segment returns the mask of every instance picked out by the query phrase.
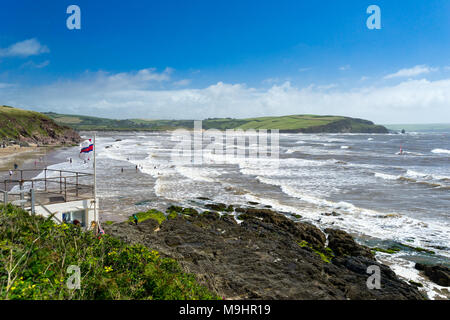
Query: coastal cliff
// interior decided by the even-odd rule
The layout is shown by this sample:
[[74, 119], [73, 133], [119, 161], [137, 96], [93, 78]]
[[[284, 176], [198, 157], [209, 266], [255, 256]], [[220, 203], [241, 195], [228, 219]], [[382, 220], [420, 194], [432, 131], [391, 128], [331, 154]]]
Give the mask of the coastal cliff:
[[0, 143], [6, 145], [13, 144], [28, 145], [26, 144], [47, 145], [65, 145], [79, 143], [81, 139], [78, 133], [71, 128], [58, 124], [49, 117], [38, 112], [24, 110], [7, 106], [0, 106]]

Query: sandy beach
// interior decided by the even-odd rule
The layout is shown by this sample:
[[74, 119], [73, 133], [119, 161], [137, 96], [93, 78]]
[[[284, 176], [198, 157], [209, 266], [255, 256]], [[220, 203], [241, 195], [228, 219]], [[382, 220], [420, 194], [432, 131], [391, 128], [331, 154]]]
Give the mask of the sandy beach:
[[55, 159], [56, 149], [58, 148], [52, 147], [40, 147], [34, 146], [28, 147], [11, 146], [4, 148], [0, 148], [0, 182], [9, 178], [8, 170], [14, 170], [14, 164], [17, 164], [19, 170], [33, 169], [34, 171], [24, 172], [24, 179], [30, 179], [37, 175], [40, 170], [59, 161]]

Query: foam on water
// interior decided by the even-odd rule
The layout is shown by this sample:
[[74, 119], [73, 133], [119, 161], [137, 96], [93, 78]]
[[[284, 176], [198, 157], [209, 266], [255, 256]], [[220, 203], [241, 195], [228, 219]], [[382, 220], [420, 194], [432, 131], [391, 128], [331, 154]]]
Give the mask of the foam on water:
[[450, 150], [437, 148], [438, 149], [434, 149], [430, 152], [437, 154], [450, 154]]
[[[355, 198], [344, 196], [349, 192], [371, 200], [372, 194], [383, 193], [394, 198], [404, 192], [415, 192], [415, 197], [430, 197], [421, 191], [438, 192], [432, 195], [440, 201], [445, 201], [445, 192], [436, 191], [435, 186], [448, 187], [450, 168], [445, 161], [445, 157], [430, 154], [429, 150], [434, 146], [425, 141], [421, 147], [416, 147], [416, 140], [408, 140], [410, 147], [403, 139], [427, 139], [427, 135], [375, 135], [359, 134], [280, 134], [280, 158], [254, 158], [257, 147], [253, 142], [247, 147], [251, 154], [230, 157], [225, 151], [242, 150], [234, 147], [224, 150], [223, 154], [207, 152], [203, 153], [203, 165], [197, 166], [191, 163], [176, 163], [170, 158], [175, 144], [167, 134], [149, 134], [137, 137], [127, 136], [116, 142], [113, 138], [99, 138], [99, 159], [118, 161], [118, 166], [129, 164], [137, 165], [140, 171], [148, 176], [157, 198], [175, 201], [183, 204], [200, 196], [205, 196], [218, 202], [237, 204], [253, 201], [272, 206], [276, 211], [300, 214], [306, 220], [322, 228], [330, 227], [343, 229], [357, 236], [374, 238], [383, 241], [413, 241], [411, 245], [424, 248], [432, 246], [437, 255], [448, 258], [449, 252], [434, 247], [448, 248], [450, 226], [447, 220], [433, 219], [432, 206], [428, 206], [429, 218], [422, 219], [410, 214], [408, 206], [399, 212], [395, 208], [374, 206], [369, 209], [353, 200], [341, 201]], [[393, 265], [406, 277], [415, 272], [405, 259], [394, 254]], [[394, 155], [400, 144], [412, 150], [403, 157]], [[433, 154], [446, 154], [447, 149], [433, 148]], [[427, 284], [431, 296], [436, 295], [435, 288]], [[335, 210], [338, 216], [322, 215]], [[420, 279], [416, 282], [426, 283]]]

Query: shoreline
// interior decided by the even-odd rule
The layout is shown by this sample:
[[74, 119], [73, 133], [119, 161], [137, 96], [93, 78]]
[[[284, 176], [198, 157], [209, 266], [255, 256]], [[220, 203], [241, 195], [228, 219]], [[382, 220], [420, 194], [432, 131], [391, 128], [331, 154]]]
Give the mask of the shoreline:
[[56, 157], [61, 146], [47, 146], [45, 147], [31, 147], [11, 148], [5, 152], [2, 153], [3, 148], [0, 148], [0, 181], [7, 180], [9, 177], [8, 171], [13, 170], [15, 162], [18, 166], [18, 170], [34, 170], [32, 171], [24, 172], [24, 179], [29, 179], [33, 178], [43, 170], [49, 166], [56, 164], [60, 162]]

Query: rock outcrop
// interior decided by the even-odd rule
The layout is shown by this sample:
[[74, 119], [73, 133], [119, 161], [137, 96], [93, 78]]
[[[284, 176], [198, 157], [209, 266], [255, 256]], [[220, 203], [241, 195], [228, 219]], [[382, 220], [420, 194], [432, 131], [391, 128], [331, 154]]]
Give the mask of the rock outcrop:
[[450, 270], [448, 267], [440, 265], [427, 265], [419, 263], [416, 263], [415, 268], [420, 271], [424, 271], [423, 272], [430, 280], [439, 285], [447, 287], [450, 286]]
[[[234, 211], [242, 222], [239, 225], [231, 214], [206, 211], [202, 213], [189, 215], [170, 213], [171, 219], [165, 220], [160, 224], [151, 219], [135, 225], [126, 222], [105, 226], [105, 232], [131, 243], [140, 243], [178, 261], [186, 271], [196, 274], [197, 279], [219, 295], [229, 299], [420, 299], [424, 299], [421, 293], [414, 287], [398, 278], [390, 268], [375, 261], [368, 249], [356, 243], [350, 235], [338, 230], [328, 230], [324, 233], [313, 225], [301, 222], [295, 222], [281, 214], [267, 209], [245, 208], [238, 208]], [[368, 266], [379, 266], [381, 274], [381, 289], [368, 289]]]

